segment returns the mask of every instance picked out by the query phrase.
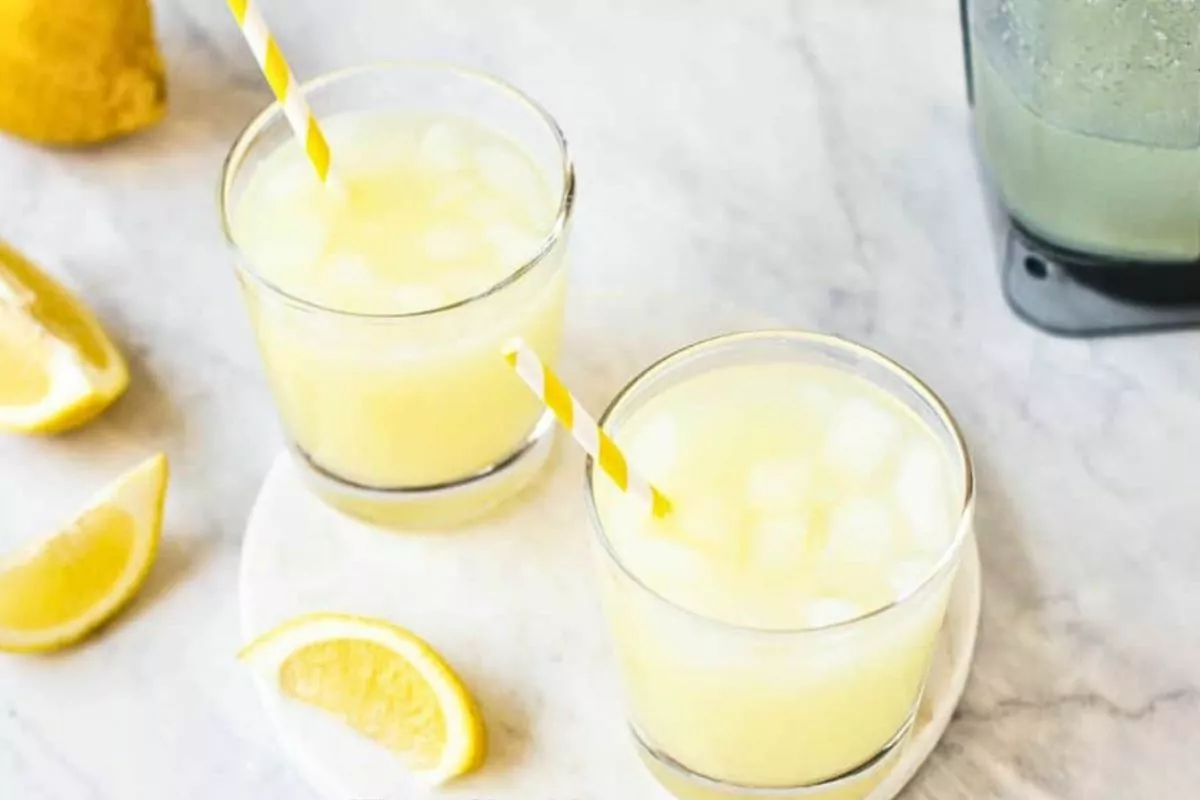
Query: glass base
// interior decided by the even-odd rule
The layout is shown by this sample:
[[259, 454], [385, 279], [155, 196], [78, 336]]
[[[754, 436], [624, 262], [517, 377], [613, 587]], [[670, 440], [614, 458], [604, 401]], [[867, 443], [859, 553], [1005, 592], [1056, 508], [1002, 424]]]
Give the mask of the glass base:
[[666, 755], [652, 748], [636, 728], [631, 728], [636, 748], [639, 756], [657, 782], [678, 800], [815, 800], [865, 800], [888, 774], [897, 761], [900, 751], [913, 726], [915, 715], [915, 709], [894, 737], [874, 756], [851, 770], [818, 783], [795, 787], [762, 787], [740, 786], [705, 776], [688, 768]]
[[457, 525], [486, 513], [514, 495], [532, 481], [546, 461], [553, 447], [555, 424], [554, 416], [548, 410], [538, 421], [527, 437], [513, 453], [495, 464], [461, 480], [425, 487], [385, 489], [360, 485], [345, 480], [325, 470], [294, 444], [291, 449], [293, 459], [308, 488], [324, 502], [337, 510], [369, 523], [394, 528], [447, 527]]

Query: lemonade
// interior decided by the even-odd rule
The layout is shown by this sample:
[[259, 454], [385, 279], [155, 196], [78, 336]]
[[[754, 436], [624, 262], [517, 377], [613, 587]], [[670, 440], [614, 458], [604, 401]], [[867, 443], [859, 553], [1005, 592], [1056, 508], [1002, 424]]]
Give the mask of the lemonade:
[[[229, 230], [243, 261], [243, 285], [266, 369], [285, 427], [303, 461], [326, 480], [382, 496], [394, 491], [407, 503], [423, 492], [439, 495], [436, 516], [463, 517], [495, 502], [515, 487], [501, 486], [447, 503], [445, 489], [490, 476], [550, 426], [538, 426], [544, 410], [504, 365], [502, 344], [518, 334], [551, 363], [560, 345], [565, 293], [562, 244], [569, 173], [560, 162], [549, 170], [510, 133], [452, 110], [377, 109], [321, 115], [333, 156], [336, 184], [322, 186], [298, 144], [285, 138], [254, 164], [229, 208]], [[341, 505], [368, 515], [359, 490]], [[452, 72], [449, 78], [467, 81], [474, 76]], [[484, 90], [501, 90], [480, 78]]]
[[[674, 513], [654, 519], [598, 475], [592, 487], [603, 539], [602, 582], [605, 603], [632, 710], [632, 724], [658, 776], [687, 772], [735, 788], [801, 788], [852, 773], [899, 742], [915, 712], [948, 596], [966, 504], [965, 457], [885, 385], [908, 379], [879, 357], [837, 340], [794, 334], [755, 334], [716, 340], [673, 357], [640, 379], [617, 403], [605, 423], [635, 467], [673, 499]], [[883, 377], [877, 384], [828, 356], [843, 347]], [[690, 794], [665, 780], [681, 797], [716, 797], [711, 787]], [[929, 394], [933, 418], [940, 408]]]

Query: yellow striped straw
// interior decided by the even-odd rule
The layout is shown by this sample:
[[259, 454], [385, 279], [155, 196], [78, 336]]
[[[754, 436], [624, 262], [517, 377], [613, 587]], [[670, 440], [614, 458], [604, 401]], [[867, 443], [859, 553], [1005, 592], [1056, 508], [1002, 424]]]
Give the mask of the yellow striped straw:
[[655, 516], [662, 517], [671, 511], [671, 503], [661, 491], [629, 469], [626, 457], [558, 378], [522, 340], [514, 340], [506, 346], [504, 356], [519, 376], [551, 411], [562, 425], [619, 489], [638, 499]]
[[320, 180], [329, 183], [331, 157], [327, 141], [301, 91], [275, 40], [253, 0], [228, 0], [228, 4], [240, 28], [297, 138], [304, 146], [307, 154]]

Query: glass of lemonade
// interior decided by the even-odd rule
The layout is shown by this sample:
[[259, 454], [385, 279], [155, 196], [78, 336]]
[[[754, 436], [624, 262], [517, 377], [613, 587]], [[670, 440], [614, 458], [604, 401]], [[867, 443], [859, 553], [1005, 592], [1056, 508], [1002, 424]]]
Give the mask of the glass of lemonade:
[[724, 336], [685, 348], [649, 368], [619, 394], [601, 420], [635, 468], [670, 497], [674, 511], [656, 520], [587, 464], [587, 497], [595, 529], [602, 595], [630, 707], [630, 723], [640, 754], [658, 781], [683, 800], [776, 797], [862, 798], [878, 783], [913, 723], [964, 541], [971, 533], [974, 485], [970, 460], [958, 428], [939, 398], [903, 368], [871, 350], [837, 338], [798, 332], [768, 331]]
[[565, 247], [574, 195], [574, 173], [562, 132], [548, 113], [518, 90], [494, 78], [451, 66], [417, 62], [355, 68], [323, 77], [303, 87], [330, 144], [334, 184], [323, 186], [294, 138], [278, 103], [264, 110], [239, 137], [226, 162], [221, 191], [223, 219], [271, 388], [299, 467], [319, 495], [343, 510], [375, 522], [399, 525], [442, 525], [477, 515], [519, 490], [545, 461], [553, 435], [553, 420], [504, 363], [502, 345], [518, 334], [550, 364], [560, 347], [566, 288]]

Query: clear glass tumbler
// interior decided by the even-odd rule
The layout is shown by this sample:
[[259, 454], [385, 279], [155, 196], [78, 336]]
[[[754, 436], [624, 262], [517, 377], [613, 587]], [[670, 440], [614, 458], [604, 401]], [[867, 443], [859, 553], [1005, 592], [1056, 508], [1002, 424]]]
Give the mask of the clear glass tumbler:
[[[561, 129], [541, 106], [501, 80], [456, 67], [431, 63], [411, 62], [353, 68], [318, 78], [302, 88], [317, 117], [335, 124], [339, 115], [373, 112], [455, 116], [501, 134], [521, 149], [541, 173], [557, 200], [538, 227], [545, 232], [540, 243], [514, 257], [502, 279], [467, 298], [412, 313], [357, 313], [281, 287], [253, 263], [238, 242], [239, 201], [259, 165], [293, 135], [278, 103], [268, 106], [240, 135], [227, 158], [220, 190], [222, 218], [269, 382], [299, 469], [320, 497], [348, 513], [377, 523], [401, 526], [436, 526], [455, 523], [485, 511], [518, 491], [536, 472], [549, 452], [554, 431], [552, 419], [504, 363], [502, 349], [507, 340], [519, 335], [552, 364], [560, 347], [566, 291], [566, 244], [574, 198], [575, 176]], [[331, 136], [334, 170], [338, 164], [337, 141]]]
[[964, 542], [971, 533], [974, 498], [972, 464], [956, 423], [935, 394], [901, 366], [866, 348], [834, 337], [799, 332], [767, 331], [724, 336], [684, 348], [648, 368], [619, 393], [602, 417], [601, 425], [620, 444], [622, 430], [650, 401], [680, 383], [729, 366], [755, 364], [813, 364], [856, 376], [882, 390], [923, 422], [931, 435], [929, 446], [945, 455], [954, 496], [945, 498], [954, 526], [940, 555], [931, 555], [927, 574], [889, 604], [844, 622], [796, 629], [768, 629], [732, 624], [678, 604], [631, 565], [660, 551], [648, 550], [634, 558], [614, 541], [629, 543], [629, 517], [612, 504], [613, 491], [589, 459], [586, 469], [587, 505], [594, 528], [601, 594], [629, 704], [629, 721], [638, 751], [656, 779], [683, 800], [728, 800], [732, 798], [862, 798], [881, 780], [914, 721]]

